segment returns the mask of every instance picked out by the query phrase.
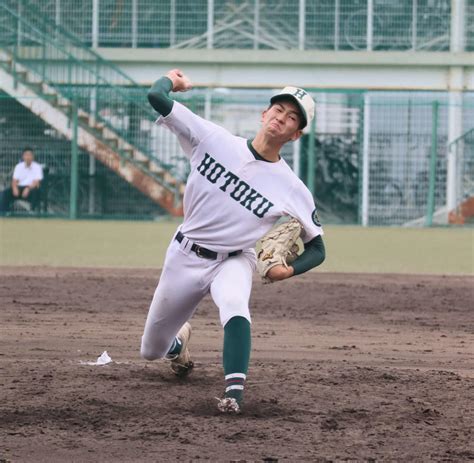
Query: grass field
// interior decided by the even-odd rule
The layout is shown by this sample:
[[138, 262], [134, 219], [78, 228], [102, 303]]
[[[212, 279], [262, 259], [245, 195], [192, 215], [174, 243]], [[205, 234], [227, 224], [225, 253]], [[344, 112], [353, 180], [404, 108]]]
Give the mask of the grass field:
[[[0, 265], [12, 265], [98, 267], [158, 268], [162, 266], [165, 250], [179, 222], [76, 221], [25, 219], [0, 219]], [[379, 272], [437, 274], [474, 274], [474, 228], [456, 229], [443, 228], [423, 229], [341, 227], [326, 226], [324, 238], [327, 250], [327, 259], [318, 271], [333, 272]]]

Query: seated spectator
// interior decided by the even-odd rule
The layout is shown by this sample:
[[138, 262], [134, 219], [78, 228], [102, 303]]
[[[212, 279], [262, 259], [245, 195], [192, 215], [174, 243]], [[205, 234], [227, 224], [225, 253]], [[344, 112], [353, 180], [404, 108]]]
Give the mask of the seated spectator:
[[13, 202], [18, 199], [22, 199], [30, 202], [33, 210], [38, 208], [40, 196], [40, 185], [43, 178], [43, 170], [41, 165], [34, 161], [34, 154], [32, 148], [24, 148], [22, 155], [23, 161], [16, 165], [14, 171], [11, 186], [3, 191], [0, 201], [0, 213], [4, 213], [9, 211]]

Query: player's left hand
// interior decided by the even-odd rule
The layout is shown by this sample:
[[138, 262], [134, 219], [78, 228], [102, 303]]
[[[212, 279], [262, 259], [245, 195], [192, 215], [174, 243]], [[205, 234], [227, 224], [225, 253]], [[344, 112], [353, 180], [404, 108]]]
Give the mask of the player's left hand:
[[302, 227], [298, 220], [293, 218], [288, 221], [278, 225], [268, 232], [261, 240], [261, 245], [257, 257], [257, 270], [261, 277], [264, 284], [289, 278], [294, 275], [294, 268], [290, 265], [298, 256], [299, 247], [297, 241], [300, 236], [302, 231]]
[[270, 280], [275, 281], [283, 280], [292, 277], [294, 274], [294, 269], [291, 265], [287, 267], [283, 265], [278, 265], [271, 268], [266, 275]]

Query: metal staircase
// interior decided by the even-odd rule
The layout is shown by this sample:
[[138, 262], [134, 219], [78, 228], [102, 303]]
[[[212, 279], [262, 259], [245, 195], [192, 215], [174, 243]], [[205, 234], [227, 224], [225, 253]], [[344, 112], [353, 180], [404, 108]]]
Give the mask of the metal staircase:
[[[77, 139], [78, 145], [173, 215], [182, 215], [182, 197], [184, 190], [184, 182], [172, 173], [173, 166], [162, 162], [153, 154], [145, 132], [139, 131], [142, 124], [148, 125], [156, 116], [146, 100], [146, 91], [136, 90], [139, 86], [124, 73], [84, 45], [67, 31], [58, 26], [27, 1], [3, 0], [0, 4], [0, 88], [55, 129], [69, 140]], [[73, 121], [77, 121], [77, 131], [74, 125]]]

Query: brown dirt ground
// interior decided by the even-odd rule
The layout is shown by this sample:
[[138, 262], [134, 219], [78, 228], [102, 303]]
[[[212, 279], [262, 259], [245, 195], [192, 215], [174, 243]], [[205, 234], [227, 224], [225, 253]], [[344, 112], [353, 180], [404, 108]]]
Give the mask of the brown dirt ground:
[[[265, 286], [256, 280], [252, 297], [253, 323], [253, 355], [247, 384], [244, 414], [236, 417], [220, 416], [216, 410], [214, 397], [221, 395], [223, 388], [221, 361], [222, 332], [212, 300], [205, 298], [193, 320], [194, 331], [191, 347], [197, 364], [194, 373], [184, 382], [171, 376], [165, 363], [141, 361], [138, 350], [146, 313], [159, 273], [147, 270], [0, 268], [0, 461], [287, 461], [386, 460], [409, 461], [466, 461], [474, 459], [474, 358], [473, 277], [457, 277], [331, 274], [310, 273], [284, 282]], [[79, 362], [94, 360], [106, 349], [115, 362], [103, 367], [83, 365]]]

